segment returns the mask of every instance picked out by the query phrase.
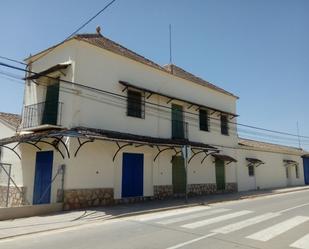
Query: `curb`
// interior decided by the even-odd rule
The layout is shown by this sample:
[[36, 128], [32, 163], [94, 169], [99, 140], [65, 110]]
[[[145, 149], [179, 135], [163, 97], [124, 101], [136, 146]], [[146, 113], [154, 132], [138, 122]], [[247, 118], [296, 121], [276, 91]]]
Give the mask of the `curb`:
[[[191, 203], [179, 205], [168, 207], [151, 209], [144, 211], [139, 211], [126, 213], [117, 215], [101, 220], [100, 221], [115, 220], [113, 219], [125, 218], [133, 216], [146, 214], [172, 210], [191, 207], [211, 204], [223, 202], [235, 201], [268, 196], [284, 194], [293, 192], [308, 191], [309, 187], [307, 188], [290, 190], [286, 191], [279, 192], [275, 192], [256, 194], [229, 199], [227, 200], [228, 199], [211, 200], [207, 202], [203, 202]], [[63, 230], [76, 227], [81, 227], [85, 225], [90, 225], [94, 223], [99, 222], [96, 220], [94, 221], [88, 221], [88, 223], [80, 224], [76, 224], [58, 228], [55, 228], [38, 231], [19, 234], [3, 237], [0, 238], [0, 242], [9, 239], [14, 239], [14, 238], [26, 236], [36, 234], [49, 232]]]

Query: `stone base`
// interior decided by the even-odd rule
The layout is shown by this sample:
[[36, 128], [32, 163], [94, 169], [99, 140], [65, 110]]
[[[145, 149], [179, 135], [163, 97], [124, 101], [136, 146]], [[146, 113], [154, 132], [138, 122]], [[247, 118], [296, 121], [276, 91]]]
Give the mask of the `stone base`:
[[237, 192], [238, 190], [238, 184], [236, 183], [226, 183], [226, 187], [225, 192]]
[[216, 184], [210, 183], [206, 184], [189, 184], [188, 187], [188, 195], [191, 196], [196, 196], [207, 195], [216, 193]]
[[0, 206], [2, 207], [6, 207], [7, 195], [7, 191], [9, 191], [8, 203], [7, 207], [12, 207], [21, 206], [26, 204], [26, 198], [25, 200], [26, 192], [26, 188], [24, 187], [20, 187], [21, 193], [16, 187], [12, 187], [12, 186], [8, 188], [5, 186], [0, 186]]
[[154, 199], [159, 199], [157, 200], [165, 199], [169, 198], [173, 196], [173, 186], [171, 185], [155, 185], [154, 188]]
[[113, 188], [98, 188], [94, 189], [82, 189], [64, 190], [63, 192], [64, 210], [76, 209], [90, 207], [99, 206], [110, 205], [114, 204], [114, 197], [113, 199], [114, 193]]

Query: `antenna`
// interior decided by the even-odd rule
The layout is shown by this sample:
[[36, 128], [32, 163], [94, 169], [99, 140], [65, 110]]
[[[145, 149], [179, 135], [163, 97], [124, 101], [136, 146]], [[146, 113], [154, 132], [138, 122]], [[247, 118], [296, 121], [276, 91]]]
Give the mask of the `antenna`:
[[299, 130], [299, 125], [297, 120], [297, 134], [298, 138], [299, 148], [301, 148], [301, 144]]
[[169, 48], [170, 52], [169, 50], [170, 54], [170, 58], [169, 63], [172, 64], [172, 28], [170, 23], [169, 25]]

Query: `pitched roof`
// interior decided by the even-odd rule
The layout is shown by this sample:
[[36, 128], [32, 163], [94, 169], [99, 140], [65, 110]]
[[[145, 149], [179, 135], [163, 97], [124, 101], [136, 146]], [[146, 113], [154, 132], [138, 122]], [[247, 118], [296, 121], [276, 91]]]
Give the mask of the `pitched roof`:
[[164, 66], [164, 68], [168, 70], [170, 73], [176, 76], [196, 83], [202, 85], [206, 86], [214, 90], [230, 95], [234, 97], [238, 98], [238, 97], [231, 93], [209, 82], [181, 68], [173, 64], [169, 64]]
[[[185, 79], [190, 81], [207, 87], [233, 97], [239, 98], [233, 94], [202, 79], [192, 74], [177, 66], [173, 65], [162, 66], [143, 56], [101, 35], [102, 34], [93, 33], [91, 34], [80, 34], [76, 35], [67, 41], [74, 39], [81, 41], [83, 41], [100, 48], [105, 49], [109, 51], [128, 58], [162, 71], [173, 75], [179, 78]], [[26, 60], [31, 58], [39, 54], [45, 53], [61, 44], [65, 43], [62, 42], [26, 59]], [[172, 66], [173, 70], [170, 70]]]
[[18, 127], [21, 122], [21, 116], [17, 114], [7, 113], [0, 112], [0, 119], [4, 121], [10, 125], [15, 128], [19, 128]]
[[264, 150], [262, 151], [273, 152], [289, 154], [293, 154], [304, 155], [305, 153], [305, 151], [299, 148], [294, 147], [290, 146], [287, 146], [259, 141], [242, 138], [239, 138], [239, 140], [238, 144], [242, 146], [249, 147], [253, 149]]

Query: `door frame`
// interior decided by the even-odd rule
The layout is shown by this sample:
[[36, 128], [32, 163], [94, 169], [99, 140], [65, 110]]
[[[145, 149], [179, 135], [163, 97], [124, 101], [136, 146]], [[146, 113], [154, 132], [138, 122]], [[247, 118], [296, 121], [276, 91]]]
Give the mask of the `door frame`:
[[[34, 177], [33, 194], [32, 203], [35, 204], [49, 204], [51, 201], [52, 176], [53, 172], [54, 152], [55, 151], [39, 151], [36, 153], [35, 168]], [[40, 186], [40, 181], [44, 180], [45, 179], [40, 179], [37, 177], [45, 177], [40, 173], [39, 175], [39, 171], [38, 167], [49, 167], [47, 172], [46, 170], [45, 173], [48, 174], [44, 176], [47, 177], [49, 182], [45, 182], [43, 190], [41, 184]], [[51, 161], [47, 163], [42, 166], [38, 166], [39, 164], [39, 159], [38, 155], [42, 155], [45, 154], [50, 154], [51, 156]], [[44, 202], [41, 201], [45, 200], [42, 198], [44, 197], [47, 196], [48, 201]], [[44, 169], [43, 171], [40, 172], [44, 172]]]

